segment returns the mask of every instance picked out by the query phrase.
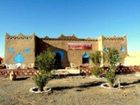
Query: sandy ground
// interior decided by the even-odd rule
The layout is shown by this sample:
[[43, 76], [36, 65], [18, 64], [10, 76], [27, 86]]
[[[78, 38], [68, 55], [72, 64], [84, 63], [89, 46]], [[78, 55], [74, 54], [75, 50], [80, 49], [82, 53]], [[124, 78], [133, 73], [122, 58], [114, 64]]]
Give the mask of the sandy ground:
[[140, 52], [128, 52], [128, 56], [125, 58], [124, 65], [129, 66], [134, 66], [135, 65], [140, 66]]
[[140, 77], [135, 77], [135, 75], [124, 75], [126, 76], [122, 76], [118, 77], [121, 78], [121, 82], [128, 86], [124, 89], [108, 89], [100, 87], [100, 83], [104, 81], [101, 81], [103, 80], [86, 77], [79, 77], [81, 76], [73, 77], [69, 77], [61, 79], [56, 79], [50, 80], [47, 86], [51, 87], [53, 89], [53, 93], [48, 95], [46, 94], [34, 94], [29, 92], [29, 89], [35, 85], [32, 79], [33, 78], [29, 78], [24, 80], [11, 81], [7, 78], [0, 77], [0, 105], [139, 105], [140, 103]]

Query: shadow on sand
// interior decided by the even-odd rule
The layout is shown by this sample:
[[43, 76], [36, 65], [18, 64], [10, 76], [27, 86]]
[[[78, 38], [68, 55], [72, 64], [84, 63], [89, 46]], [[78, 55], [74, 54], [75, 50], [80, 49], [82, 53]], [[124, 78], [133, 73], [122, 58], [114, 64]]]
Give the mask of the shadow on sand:
[[[83, 91], [83, 89], [88, 89], [88, 88], [100, 86], [102, 83], [106, 83], [104, 82], [99, 81], [101, 82], [92, 81], [94, 82], [89, 82], [81, 84], [77, 86], [62, 86], [52, 87], [51, 89], [54, 91], [62, 91], [72, 89], [76, 89], [76, 91], [80, 91], [78, 92]], [[122, 89], [133, 87], [134, 87], [135, 84], [139, 84], [140, 83], [140, 79], [135, 81], [134, 81], [130, 83], [124, 82], [121, 83], [121, 85], [123, 88]]]
[[98, 82], [94, 81], [96, 82], [89, 82], [76, 86], [64, 86], [52, 87], [50, 88], [54, 91], [61, 91], [71, 89], [76, 89], [76, 91], [83, 91], [81, 89], [89, 88], [92, 87], [99, 86], [103, 83], [105, 82]]
[[121, 83], [122, 86], [126, 86], [138, 84], [140, 83], [140, 79], [137, 80], [130, 83], [124, 82]]
[[19, 81], [26, 80], [31, 77], [18, 77], [18, 79], [17, 77], [15, 81]]

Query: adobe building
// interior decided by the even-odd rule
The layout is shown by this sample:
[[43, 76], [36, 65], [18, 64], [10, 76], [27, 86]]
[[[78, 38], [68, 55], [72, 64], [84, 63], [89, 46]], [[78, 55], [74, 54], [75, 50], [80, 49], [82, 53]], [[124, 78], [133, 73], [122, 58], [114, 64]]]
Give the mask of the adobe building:
[[60, 65], [60, 68], [64, 68], [69, 66], [71, 62], [77, 65], [79, 65], [85, 63], [91, 63], [90, 58], [89, 60], [90, 53], [94, 52], [95, 51], [102, 51], [106, 49], [107, 48], [113, 47], [118, 50], [121, 55], [124, 56], [127, 54], [127, 41], [126, 36], [119, 37], [113, 36], [115, 37], [107, 37], [101, 36], [95, 39], [86, 38], [88, 39], [77, 38], [75, 35], [70, 36], [66, 36], [62, 35], [60, 37], [56, 38], [50, 38], [47, 36], [43, 38], [40, 38], [38, 37], [34, 34], [28, 36], [22, 35], [24, 34], [13, 35], [13, 36], [6, 33], [5, 38], [5, 63], [8, 64], [12, 64], [19, 63], [27, 65], [36, 63], [35, 62], [35, 59], [37, 55], [45, 50], [50, 49], [56, 54], [56, 61], [58, 61]]

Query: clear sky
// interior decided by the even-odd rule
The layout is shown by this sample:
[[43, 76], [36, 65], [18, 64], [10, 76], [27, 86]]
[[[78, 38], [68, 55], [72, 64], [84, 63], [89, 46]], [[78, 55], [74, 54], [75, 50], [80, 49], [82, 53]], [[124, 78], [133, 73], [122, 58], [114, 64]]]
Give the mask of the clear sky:
[[79, 37], [83, 38], [87, 37], [91, 37], [95, 38], [101, 35], [112, 36], [112, 35], [116, 35], [120, 36], [125, 34], [127, 35], [128, 45], [128, 50], [131, 51], [140, 51], [140, 46], [139, 48], [140, 41], [139, 37], [140, 33], [140, 0], [0, 0], [0, 56], [4, 56], [4, 38], [6, 31], [10, 34], [15, 34], [22, 33], [27, 35], [33, 33], [34, 31], [37, 35], [41, 37], [47, 35], [51, 37], [57, 37], [62, 33], [67, 35], [76, 34], [78, 38]]

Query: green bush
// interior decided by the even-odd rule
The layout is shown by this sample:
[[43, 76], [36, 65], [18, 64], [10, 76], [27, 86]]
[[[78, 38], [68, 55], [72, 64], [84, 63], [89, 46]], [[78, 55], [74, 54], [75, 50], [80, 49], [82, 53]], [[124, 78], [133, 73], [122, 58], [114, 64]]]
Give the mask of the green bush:
[[112, 88], [116, 80], [116, 73], [115, 75], [116, 68], [116, 64], [120, 62], [121, 58], [120, 59], [120, 55], [118, 51], [119, 50], [117, 50], [113, 48], [107, 48], [106, 51], [102, 52], [104, 53], [104, 59], [108, 62], [109, 66], [109, 68], [106, 73], [105, 77], [109, 83]]
[[101, 52], [100, 51], [96, 51], [90, 54], [90, 58], [92, 61], [96, 66], [100, 66], [102, 55], [101, 57]]
[[112, 71], [110, 67], [109, 70], [106, 72], [105, 77], [110, 85], [112, 87], [113, 87], [116, 80], [116, 75], [114, 71], [113, 70]]
[[92, 70], [92, 74], [98, 77], [102, 74], [102, 69], [100, 67], [96, 66], [94, 66]]
[[43, 91], [43, 89], [47, 83], [48, 82], [48, 78], [51, 76], [51, 72], [50, 71], [54, 68], [55, 56], [55, 55], [51, 50], [47, 49], [49, 50], [42, 52], [44, 53], [39, 53], [41, 54], [37, 56], [36, 59], [35, 64], [36, 66], [39, 70], [39, 74], [36, 75], [33, 79], [35, 83], [38, 87], [40, 91]]
[[114, 48], [107, 48], [107, 50], [103, 52], [103, 57], [106, 63], [107, 62], [109, 64], [111, 65], [109, 66], [116, 66], [117, 63], [120, 62], [121, 58], [120, 59], [120, 55], [118, 51], [119, 50], [117, 50]]
[[32, 79], [36, 82], [35, 83], [38, 87], [40, 91], [43, 91], [43, 89], [47, 83], [48, 81], [48, 77], [44, 74], [41, 73], [37, 75]]
[[35, 64], [38, 69], [42, 71], [42, 70], [46, 72], [46, 73], [51, 71], [54, 67], [55, 59], [55, 55], [52, 51], [48, 49], [49, 50], [42, 52], [44, 53], [39, 53], [41, 54], [37, 56], [36, 59]]

